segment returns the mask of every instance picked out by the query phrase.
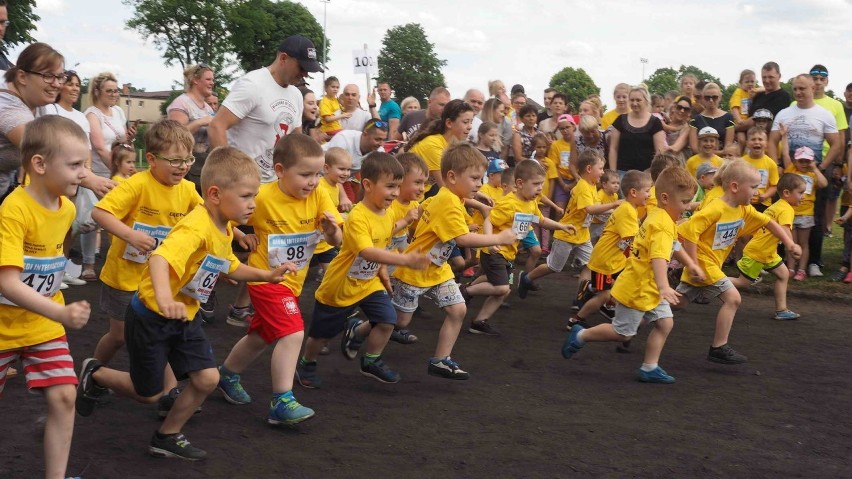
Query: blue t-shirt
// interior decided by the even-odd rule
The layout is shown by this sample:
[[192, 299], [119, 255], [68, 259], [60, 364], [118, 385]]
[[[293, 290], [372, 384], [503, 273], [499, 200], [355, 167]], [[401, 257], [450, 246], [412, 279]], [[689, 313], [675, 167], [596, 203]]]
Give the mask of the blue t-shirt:
[[389, 100], [386, 102], [382, 102], [380, 106], [379, 112], [381, 120], [388, 123], [390, 119], [400, 119], [402, 115], [400, 107], [394, 100]]
[[486, 158], [489, 162], [492, 160], [497, 160], [501, 159], [500, 154], [500, 153], [493, 150], [484, 150], [478, 149]]

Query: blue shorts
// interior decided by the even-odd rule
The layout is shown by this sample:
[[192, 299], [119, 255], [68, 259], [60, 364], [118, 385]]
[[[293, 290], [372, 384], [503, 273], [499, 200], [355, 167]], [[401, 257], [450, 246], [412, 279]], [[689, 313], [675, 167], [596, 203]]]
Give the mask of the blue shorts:
[[328, 339], [333, 338], [344, 331], [347, 318], [354, 312], [356, 308], [360, 308], [371, 324], [383, 323], [395, 325], [397, 321], [397, 314], [389, 296], [385, 290], [372, 293], [360, 301], [345, 307], [338, 307], [323, 305], [320, 301], [316, 301], [308, 334], [309, 337], [317, 339]]
[[448, 259], [451, 259], [457, 257], [462, 257], [462, 253], [461, 249], [457, 246], [454, 246], [452, 250]]
[[521, 249], [530, 249], [537, 246], [540, 246], [540, 243], [535, 234], [533, 230], [531, 229], [523, 240], [521, 240], [520, 245]]
[[339, 248], [332, 248], [322, 253], [314, 254], [311, 259], [310, 264], [311, 267], [320, 264], [329, 264], [337, 256], [339, 252]]

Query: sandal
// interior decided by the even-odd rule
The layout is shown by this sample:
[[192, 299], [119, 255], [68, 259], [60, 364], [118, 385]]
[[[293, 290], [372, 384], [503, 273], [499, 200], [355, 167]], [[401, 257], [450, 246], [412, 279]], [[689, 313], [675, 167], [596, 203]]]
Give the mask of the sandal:
[[93, 270], [85, 270], [80, 274], [80, 279], [81, 279], [87, 282], [94, 282], [99, 280], [97, 273]]

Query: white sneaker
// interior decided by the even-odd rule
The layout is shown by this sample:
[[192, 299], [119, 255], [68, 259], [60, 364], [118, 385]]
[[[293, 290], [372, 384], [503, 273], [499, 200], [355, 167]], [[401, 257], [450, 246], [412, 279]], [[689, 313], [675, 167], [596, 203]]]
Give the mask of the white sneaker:
[[63, 283], [73, 286], [78, 286], [87, 284], [87, 282], [86, 281], [76, 277], [72, 277], [72, 276], [66, 274], [63, 278]]
[[67, 284], [63, 282], [60, 286], [60, 290], [64, 290], [69, 288], [70, 286]]
[[815, 264], [810, 264], [809, 266], [808, 264], [807, 272], [808, 276], [813, 277], [822, 277], [823, 275], [822, 271], [820, 269], [819, 265]]

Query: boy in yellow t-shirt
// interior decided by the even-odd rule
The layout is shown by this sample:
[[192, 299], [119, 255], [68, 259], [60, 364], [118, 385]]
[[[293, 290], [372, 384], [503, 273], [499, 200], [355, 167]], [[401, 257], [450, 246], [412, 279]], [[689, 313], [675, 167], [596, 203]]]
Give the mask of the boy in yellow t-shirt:
[[809, 238], [812, 230], [815, 225], [815, 202], [817, 189], [824, 188], [829, 184], [827, 180], [815, 163], [815, 155], [812, 149], [806, 146], [801, 146], [794, 153], [794, 161], [785, 169], [785, 173], [791, 173], [799, 175], [805, 183], [805, 192], [800, 203], [794, 207], [795, 215], [793, 225], [793, 237], [795, 241], [802, 249], [801, 257], [787, 257], [787, 268], [794, 273], [793, 280], [802, 281], [808, 277], [805, 268], [808, 264], [809, 256]]
[[[604, 171], [604, 159], [594, 150], [585, 150], [577, 161], [577, 168], [580, 173], [580, 179], [574, 188], [565, 215], [561, 218], [560, 223], [576, 226], [576, 232], [557, 231], [554, 235], [554, 239], [551, 251], [546, 263], [538, 266], [530, 273], [521, 272], [517, 293], [524, 300], [529, 291], [534, 288], [534, 280], [553, 273], [560, 272], [573, 254], [583, 267], [580, 277], [578, 292], [584, 291], [591, 275], [587, 267], [592, 249], [589, 230], [591, 215], [604, 213], [618, 207], [623, 200], [607, 204], [598, 204], [596, 186]], [[579, 303], [575, 299], [574, 306], [579, 310]]]
[[272, 345], [271, 366], [272, 395], [267, 422], [273, 425], [292, 425], [313, 417], [314, 411], [298, 403], [293, 394], [293, 380], [304, 335], [304, 324], [298, 301], [310, 265], [321, 243], [334, 248], [343, 240], [339, 225], [343, 222], [328, 194], [316, 186], [325, 180], [320, 176], [325, 160], [321, 146], [308, 135], [288, 135], [277, 143], [273, 152], [273, 165], [278, 181], [262, 185], [256, 198], [257, 206], [248, 224], [254, 227], [254, 233], [246, 236], [241, 231], [234, 234], [251, 246], [247, 265], [260, 269], [272, 269], [291, 262], [298, 272], [286, 276], [281, 284], [253, 282], [246, 285], [256, 312], [244, 337], [238, 341], [220, 367], [219, 389], [229, 403], [238, 405], [250, 403], [252, 399], [240, 382], [240, 376], [267, 347]]
[[654, 183], [661, 172], [670, 166], [677, 166], [682, 167], [683, 164], [681, 158], [670, 152], [664, 152], [655, 154], [650, 165], [649, 172], [651, 176], [652, 184], [647, 201], [644, 206], [637, 207], [640, 222], [657, 206]]
[[201, 181], [204, 201], [178, 223], [151, 256], [142, 274], [138, 292], [133, 297], [125, 317], [129, 373], [108, 368], [92, 357], [83, 362], [77, 394], [76, 409], [81, 416], [88, 416], [93, 412], [97, 396], [95, 388], [107, 388], [142, 403], [155, 403], [163, 394], [163, 377], [166, 364], [170, 364], [178, 380], [189, 379], [187, 386], [181, 390], [164, 421], [151, 439], [148, 452], [155, 457], [171, 457], [194, 461], [206, 458], [206, 452], [192, 445], [181, 432], [185, 423], [216, 387], [219, 377], [211, 346], [199, 321], [195, 319], [201, 303], [207, 300], [221, 273], [237, 281], [281, 282], [285, 272], [297, 270], [291, 262], [272, 270], [262, 270], [241, 264], [232, 251], [232, 224], [243, 224], [249, 220], [255, 207], [254, 199], [260, 186], [260, 174], [255, 161], [235, 148], [221, 146], [210, 153], [201, 172]]
[[[81, 301], [66, 305], [60, 287], [66, 264], [63, 246], [70, 233], [75, 214], [74, 204], [66, 197], [76, 195], [77, 188], [86, 171], [85, 166], [90, 157], [88, 137], [76, 123], [61, 116], [47, 115], [36, 119], [25, 126], [21, 147], [22, 167], [30, 181], [26, 186], [14, 189], [0, 206], [0, 305], [0, 397], [12, 363], [20, 359], [23, 363], [28, 390], [42, 392], [47, 402], [47, 418], [44, 429], [45, 477], [65, 477], [74, 425], [74, 387], [77, 383], [64, 326], [80, 330], [90, 317], [90, 303]], [[5, 414], [14, 413], [10, 407]]]
[[[398, 219], [389, 208], [399, 192], [399, 187], [404, 175], [402, 167], [396, 159], [384, 152], [373, 152], [364, 159], [361, 171], [364, 198], [350, 211], [343, 228], [343, 240], [340, 252], [330, 265], [322, 283], [315, 293], [316, 301], [304, 351], [296, 370], [297, 377], [301, 385], [308, 388], [320, 388], [321, 380], [317, 372], [317, 359], [324, 342], [344, 332], [340, 349], [347, 359], [354, 361], [363, 343], [365, 351], [360, 360], [360, 371], [364, 375], [385, 383], [397, 383], [400, 375], [382, 360], [382, 353], [393, 331], [397, 318], [387, 291], [387, 277], [384, 265], [400, 265], [421, 269], [426, 267], [427, 256], [418, 252], [400, 253], [389, 251], [393, 234], [409, 226], [410, 222], [407, 218]], [[359, 308], [368, 320], [350, 317]]]
[[[334, 207], [333, 211], [338, 213], [340, 202], [340, 189], [342, 184], [349, 180], [351, 174], [352, 162], [351, 154], [342, 148], [332, 146], [324, 154], [323, 177], [318, 181], [317, 190], [328, 195]], [[325, 271], [330, 263], [339, 251], [338, 247], [331, 245], [322, 237], [311, 258], [310, 266], [320, 265], [317, 275], [317, 281], [321, 281]]]
[[[788, 309], [786, 297], [788, 281], [790, 274], [783, 260], [778, 254], [777, 249], [778, 239], [764, 227], [746, 244], [742, 258], [736, 263], [740, 274], [737, 278], [731, 278], [732, 283], [738, 288], [745, 288], [760, 281], [761, 270], [771, 271], [777, 278], [774, 284], [775, 310], [774, 320], [792, 320], [799, 319], [800, 315]], [[805, 183], [798, 175], [785, 173], [777, 183], [780, 199], [763, 212], [783, 228], [790, 229], [794, 218], [794, 208], [800, 202], [805, 190]]]
[[[94, 220], [113, 236], [101, 275], [100, 309], [109, 317], [109, 331], [102, 336], [95, 349], [93, 356], [102, 364], [107, 365], [125, 342], [125, 313], [138, 287], [149, 257], [176, 224], [202, 202], [194, 184], [184, 178], [195, 160], [192, 154], [194, 139], [188, 129], [174, 120], [162, 120], [151, 126], [145, 133], [146, 159], [150, 168], [133, 176], [120, 184], [95, 205], [92, 215]], [[177, 385], [170, 369], [166, 374], [165, 390], [170, 390]], [[164, 398], [160, 413], [165, 415], [170, 405]]]
[[768, 136], [765, 130], [761, 127], [753, 127], [748, 130], [747, 135], [748, 153], [741, 157], [757, 169], [761, 178], [757, 194], [752, 200], [752, 204], [758, 211], [763, 212], [772, 204], [772, 199], [775, 195], [779, 179], [778, 164], [765, 154]]
[[719, 134], [713, 127], [703, 127], [698, 133], [699, 152], [688, 159], [686, 163], [686, 168], [690, 174], [694, 177], [700, 164], [707, 162], [718, 168], [723, 164], [723, 159], [714, 153], [718, 148], [718, 144]]
[[707, 300], [717, 297], [723, 302], [716, 319], [716, 330], [708, 355], [708, 360], [724, 364], [738, 364], [746, 362], [747, 358], [733, 349], [727, 342], [735, 315], [741, 300], [740, 294], [721, 267], [739, 237], [752, 234], [764, 227], [783, 242], [789, 254], [799, 258], [802, 250], [793, 241], [789, 231], [764, 214], [756, 211], [750, 204], [760, 181], [760, 176], [756, 169], [740, 158], [727, 163], [717, 171], [716, 179], [724, 191], [722, 197], [709, 203], [677, 228], [686, 252], [706, 274], [706, 279], [700, 282], [693, 278], [689, 267], [685, 268], [677, 291], [685, 296], [687, 300], [683, 307], [700, 296]]
[[639, 382], [670, 384], [676, 380], [658, 365], [659, 359], [667, 338], [673, 327], [673, 317], [671, 306], [679, 304], [680, 296], [669, 284], [667, 270], [673, 255], [689, 268], [694, 281], [703, 281], [704, 274], [699, 266], [680, 249], [676, 223], [688, 206], [696, 190], [695, 180], [684, 168], [670, 167], [663, 171], [657, 180], [655, 189], [659, 207], [651, 211], [638, 230], [630, 248], [630, 254], [625, 267], [613, 286], [612, 295], [617, 302], [612, 324], [603, 323], [587, 330], [580, 324], [574, 325], [564, 341], [561, 352], [564, 358], [569, 359], [588, 342], [626, 342], [634, 338], [642, 322], [654, 324], [648, 337], [643, 363], [637, 373]]
[[405, 252], [409, 253], [426, 251], [429, 259], [427, 269], [417, 270], [407, 267], [397, 268], [392, 277], [393, 305], [396, 310], [400, 329], [407, 327], [422, 295], [428, 295], [447, 314], [440, 331], [434, 355], [429, 361], [428, 374], [455, 380], [467, 380], [469, 376], [450, 355], [464, 321], [467, 310], [465, 302], [448, 261], [455, 247], [479, 248], [495, 245], [506, 245], [514, 243], [515, 236], [510, 229], [497, 234], [484, 234], [472, 233], [465, 218], [464, 199], [471, 198], [479, 188], [488, 163], [484, 156], [470, 144], [460, 143], [448, 148], [441, 159], [441, 174], [444, 184], [435, 196], [423, 203], [421, 216], [411, 243]]
[[480, 262], [483, 274], [467, 287], [459, 287], [467, 302], [474, 296], [487, 296], [479, 312], [472, 321], [468, 329], [470, 333], [496, 336], [500, 334], [492, 327], [489, 320], [498, 309], [510, 291], [510, 275], [520, 242], [529, 234], [532, 225], [537, 224], [543, 228], [571, 232], [576, 231], [573, 225], [559, 223], [543, 215], [538, 206], [536, 199], [540, 194], [547, 172], [535, 160], [523, 160], [515, 167], [515, 191], [498, 200], [484, 224], [485, 234], [510, 230], [515, 234], [516, 241], [506, 246], [493, 246], [480, 252]]
[[[617, 173], [610, 170], [605, 170], [601, 178], [600, 183], [601, 187], [597, 190], [597, 197], [598, 203], [603, 204], [613, 203], [619, 200], [619, 191], [621, 187], [621, 181]], [[613, 211], [611, 210], [604, 213], [593, 216], [589, 226], [592, 245], [595, 245], [603, 232], [604, 227]]]
[[591, 272], [591, 282], [581, 308], [569, 319], [568, 330], [575, 324], [585, 324], [588, 317], [598, 309], [609, 321], [613, 319], [614, 311], [605, 307], [610, 298], [610, 291], [614, 282], [626, 265], [631, 243], [639, 228], [638, 208], [646, 203], [653, 185], [649, 174], [635, 170], [630, 170], [624, 176], [621, 182], [621, 187], [626, 199], [608, 218], [602, 234], [592, 251], [588, 266]]

